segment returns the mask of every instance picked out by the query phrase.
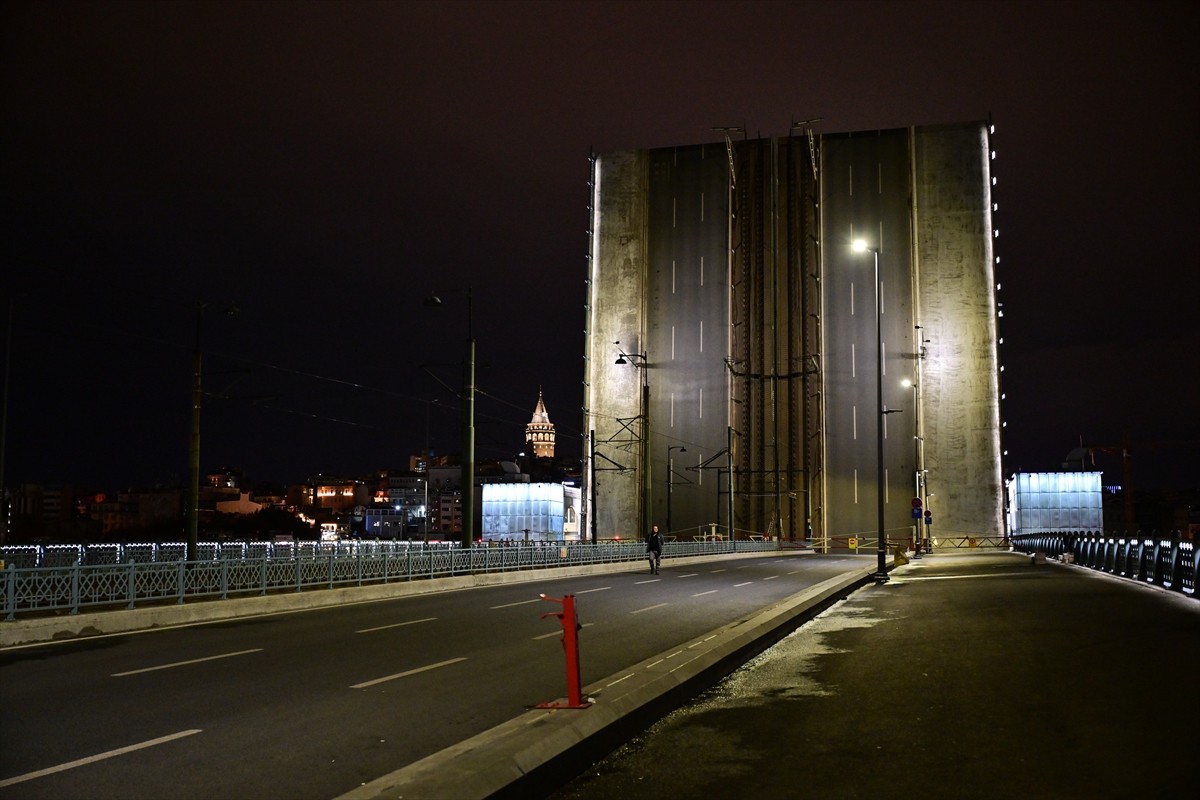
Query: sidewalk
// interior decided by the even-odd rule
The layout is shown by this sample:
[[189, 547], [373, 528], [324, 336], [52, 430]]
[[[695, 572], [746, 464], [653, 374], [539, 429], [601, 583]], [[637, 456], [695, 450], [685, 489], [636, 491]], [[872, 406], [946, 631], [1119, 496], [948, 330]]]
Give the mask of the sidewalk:
[[936, 554], [895, 569], [888, 585], [869, 585], [828, 610], [688, 706], [676, 712], [551, 796], [557, 800], [724, 797], [789, 798], [1168, 798], [1193, 796], [1200, 633], [1200, 601], [1087, 570], [1009, 553]]

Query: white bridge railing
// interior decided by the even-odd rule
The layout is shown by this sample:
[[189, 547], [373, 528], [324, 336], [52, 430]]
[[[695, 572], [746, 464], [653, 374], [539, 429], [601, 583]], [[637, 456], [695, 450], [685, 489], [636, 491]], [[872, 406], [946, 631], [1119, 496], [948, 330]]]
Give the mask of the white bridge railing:
[[[198, 561], [184, 561], [182, 544], [78, 545], [3, 548], [3, 620], [12, 621], [20, 614], [68, 611], [74, 615], [84, 608], [133, 608], [145, 604], [206, 599], [227, 599], [232, 596], [403, 581], [458, 575], [643, 560], [646, 552], [642, 541], [589, 544], [550, 542], [467, 548], [444, 543], [351, 541], [330, 543], [288, 542], [202, 543]], [[667, 542], [663, 558], [779, 549], [776, 542], [699, 542]]]

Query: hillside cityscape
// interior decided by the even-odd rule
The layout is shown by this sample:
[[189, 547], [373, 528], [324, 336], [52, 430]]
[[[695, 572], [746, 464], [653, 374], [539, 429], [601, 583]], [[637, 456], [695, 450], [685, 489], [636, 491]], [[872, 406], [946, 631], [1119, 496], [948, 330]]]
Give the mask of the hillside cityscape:
[[[265, 482], [234, 467], [211, 468], [201, 475], [197, 501], [200, 537], [204, 541], [261, 539], [336, 540], [349, 538], [400, 539], [428, 541], [457, 540], [463, 531], [461, 454], [441, 455], [424, 450], [410, 456], [404, 468], [379, 468], [362, 475], [315, 474], [300, 482], [287, 485]], [[183, 539], [188, 492], [185, 486], [165, 485], [110, 490], [100, 487], [24, 483], [9, 489], [6, 544], [129, 542], [168, 542]], [[475, 465], [476, 494], [504, 483], [527, 499], [532, 492], [552, 499], [543, 515], [522, 514], [521, 528], [513, 528], [511, 515], [492, 514], [491, 525], [475, 525], [483, 538], [501, 541], [577, 538], [579, 464], [568, 463], [555, 457], [555, 430], [540, 394], [525, 434], [525, 449], [510, 460], [484, 460]], [[504, 501], [512, 506], [512, 492]]]

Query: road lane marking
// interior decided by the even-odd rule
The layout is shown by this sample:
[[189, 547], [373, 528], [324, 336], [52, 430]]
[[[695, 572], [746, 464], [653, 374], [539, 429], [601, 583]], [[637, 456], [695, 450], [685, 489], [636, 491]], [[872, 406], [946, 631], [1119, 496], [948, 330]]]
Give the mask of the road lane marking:
[[431, 621], [435, 621], [437, 617], [429, 617], [431, 618], [426, 618], [397, 623], [360, 630], [356, 631], [357, 634], [365, 633], [405, 626]]
[[686, 651], [683, 650], [678, 650], [670, 654], [647, 665], [645, 669], [649, 670], [650, 669]]
[[[560, 630], [544, 634], [533, 637], [533, 640], [537, 640], [549, 638], [560, 635], [564, 632]], [[583, 628], [590, 627], [594, 625], [594, 623], [585, 623], [579, 627]]]
[[365, 688], [392, 680], [401, 678], [468, 660], [464, 657], [459, 657], [428, 665], [403, 672], [364, 682], [350, 686], [349, 688], [356, 689]]
[[734, 585], [734, 588], [737, 588], [752, 584], [752, 580], [747, 582], [739, 583]]
[[793, 575], [798, 573], [800, 571], [796, 570], [794, 570], [787, 573], [785, 574], [789, 575]]
[[896, 579], [895, 583], [901, 583], [925, 581], [951, 580], [996, 577], [1007, 577], [1035, 575], [1038, 573], [1000, 573], [996, 574], [962, 575], [927, 576], [921, 577], [905, 577]]
[[692, 577], [698, 575], [698, 573], [687, 573], [689, 574], [684, 574], [676, 576], [679, 578], [683, 578]]
[[763, 581], [776, 579], [776, 578], [780, 576], [775, 575], [771, 576], [762, 579], [765, 580]]
[[611, 589], [611, 587], [605, 586], [607, 587], [602, 587], [582, 590], [575, 592], [576, 595], [594, 592], [603, 591]]
[[120, 748], [55, 766], [6, 779], [0, 780], [0, 788], [53, 774], [165, 743], [201, 732], [201, 729], [190, 729], [125, 747]]
[[133, 675], [165, 669], [222, 659], [253, 653], [261, 652], [263, 648], [256, 648], [247, 650], [228, 653], [149, 667], [145, 668], [112, 674], [111, 677], [120, 677]]
[[727, 571], [727, 569], [723, 568], [721, 569], [713, 570], [709, 573], [711, 574], [715, 574]]
[[631, 673], [608, 684], [607, 683], [606, 689], [613, 686], [634, 676], [637, 673]]
[[658, 582], [662, 579], [656, 578], [653, 579], [649, 579], [635, 582], [635, 585], [639, 585]]
[[516, 602], [500, 605], [490, 607], [490, 610], [494, 610], [523, 605], [544, 602], [540, 597], [529, 600]]
[[709, 594], [715, 593], [719, 590], [709, 590], [707, 591], [698, 593], [691, 596], [694, 597], [698, 597], [703, 596]]
[[637, 614], [656, 609], [668, 605], [668, 604], [664, 602], [630, 612], [632, 614]]

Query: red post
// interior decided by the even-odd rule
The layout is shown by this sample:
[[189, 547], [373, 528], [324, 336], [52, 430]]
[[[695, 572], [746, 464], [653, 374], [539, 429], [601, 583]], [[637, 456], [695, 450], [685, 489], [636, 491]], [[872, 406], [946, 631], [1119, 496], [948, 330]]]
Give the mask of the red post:
[[562, 604], [563, 608], [561, 612], [550, 612], [543, 614], [542, 618], [553, 616], [557, 617], [562, 625], [564, 633], [562, 640], [566, 661], [568, 695], [566, 703], [548, 702], [537, 704], [536, 708], [554, 708], [587, 709], [591, 704], [582, 699], [578, 632], [581, 627], [577, 619], [574, 595], [566, 595], [561, 599], [553, 598], [541, 593], [541, 599]]

